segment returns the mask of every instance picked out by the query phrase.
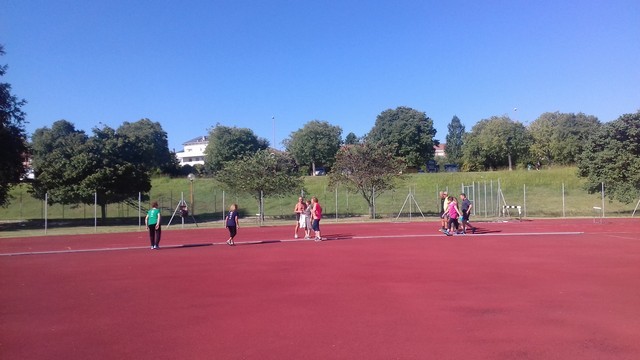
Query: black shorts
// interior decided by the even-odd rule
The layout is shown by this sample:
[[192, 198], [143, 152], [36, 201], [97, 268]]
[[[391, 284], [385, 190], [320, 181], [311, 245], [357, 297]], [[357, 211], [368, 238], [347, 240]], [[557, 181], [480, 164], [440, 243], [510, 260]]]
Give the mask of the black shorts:
[[461, 221], [469, 221], [470, 217], [471, 214], [464, 211], [463, 210], [463, 215], [461, 219]]
[[235, 237], [237, 233], [237, 227], [235, 226], [228, 226], [228, 230], [230, 235], [230, 237]]
[[299, 222], [301, 215], [300, 213], [296, 213], [296, 221]]

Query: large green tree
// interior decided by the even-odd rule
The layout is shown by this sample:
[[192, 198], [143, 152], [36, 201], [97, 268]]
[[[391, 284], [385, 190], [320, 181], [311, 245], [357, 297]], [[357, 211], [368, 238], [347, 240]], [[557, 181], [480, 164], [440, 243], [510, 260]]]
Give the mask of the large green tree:
[[266, 150], [260, 150], [252, 154], [246, 154], [239, 159], [225, 163], [223, 167], [216, 175], [216, 180], [227, 186], [229, 190], [249, 194], [257, 201], [260, 217], [264, 219], [264, 205], [262, 201], [264, 197], [274, 197], [295, 194], [300, 192], [303, 181], [296, 168], [294, 160], [287, 153], [273, 152]]
[[141, 164], [148, 170], [155, 172], [166, 173], [174, 173], [178, 165], [177, 159], [169, 149], [167, 135], [159, 122], [154, 122], [146, 118], [133, 122], [124, 122], [117, 130], [117, 134], [125, 136], [138, 144], [141, 151], [139, 154]]
[[457, 116], [453, 116], [452, 120], [448, 125], [448, 132], [446, 136], [446, 158], [449, 163], [460, 164], [462, 160], [463, 152], [463, 140], [465, 133], [465, 127]]
[[93, 129], [93, 136], [89, 137], [82, 131], [76, 130], [73, 124], [63, 119], [54, 123], [51, 129], [45, 128], [37, 129], [33, 136], [33, 165], [36, 177], [32, 189], [34, 196], [43, 200], [47, 193], [49, 203], [70, 204], [84, 203], [93, 204], [97, 194], [97, 203], [101, 206], [103, 224], [106, 219], [106, 205], [126, 201], [134, 201], [140, 192], [145, 193], [151, 189], [150, 174], [140, 156], [143, 151], [141, 144], [134, 139], [118, 133], [108, 126]]
[[265, 150], [270, 146], [266, 139], [258, 137], [251, 129], [245, 128], [229, 127], [218, 124], [209, 132], [209, 142], [205, 152], [205, 170], [211, 174], [215, 174], [224, 168], [225, 163], [238, 159], [246, 155], [251, 155], [260, 150]]
[[315, 174], [316, 166], [324, 166], [331, 167], [335, 159], [336, 153], [340, 147], [342, 130], [339, 126], [330, 125], [327, 121], [314, 120], [307, 123], [300, 129], [291, 133], [288, 139], [283, 140], [286, 149], [293, 157], [299, 166], [308, 166], [311, 170], [311, 174]]
[[361, 144], [343, 146], [337, 154], [333, 170], [329, 175], [329, 182], [331, 186], [343, 185], [361, 195], [368, 204], [370, 217], [375, 217], [374, 204], [376, 198], [383, 193], [394, 188], [397, 180], [405, 167], [404, 159], [393, 155], [393, 147], [369, 142], [365, 142]]
[[524, 125], [505, 116], [499, 117], [495, 116], [488, 119], [484, 119], [475, 124], [470, 133], [465, 134], [464, 141], [463, 160], [465, 169], [470, 171], [493, 170], [500, 168], [507, 168], [511, 170], [514, 164], [527, 162], [529, 158], [529, 149], [531, 142], [531, 138]]
[[[6, 206], [8, 203], [9, 191], [13, 184], [17, 183], [26, 171], [24, 163], [28, 155], [28, 151], [25, 131], [24, 126], [26, 114], [22, 111], [22, 107], [27, 103], [24, 99], [19, 99], [11, 93], [11, 85], [8, 83], [0, 82], [0, 206]], [[7, 69], [7, 65], [0, 65], [0, 77], [4, 76]], [[0, 56], [4, 55], [4, 47], [0, 44]]]
[[636, 201], [640, 196], [640, 111], [635, 113], [623, 115], [616, 120], [602, 125], [591, 135], [584, 145], [583, 151], [578, 160], [578, 174], [587, 179], [587, 188], [590, 193], [601, 191], [601, 183], [605, 183], [605, 193], [607, 197], [626, 203]]
[[599, 121], [596, 117], [587, 115], [580, 113], [576, 114], [572, 113], [546, 112], [529, 125], [529, 131], [532, 137], [531, 154], [533, 158], [550, 164], [571, 165], [576, 163], [578, 155], [582, 153], [584, 144], [590, 135], [596, 131], [600, 125]]
[[[142, 151], [142, 145], [129, 137], [118, 133], [108, 126], [93, 129], [94, 135], [87, 141], [87, 169], [93, 169], [81, 183], [84, 194], [90, 194], [94, 192], [97, 194], [97, 203], [101, 208], [103, 224], [106, 220], [106, 205], [126, 201], [134, 201], [138, 199], [139, 193], [147, 193], [151, 188], [150, 172], [146, 167], [139, 155]], [[84, 198], [84, 203], [93, 203], [93, 198]]]
[[37, 129], [32, 136], [32, 152], [33, 160], [32, 164], [35, 176], [31, 191], [34, 196], [39, 199], [44, 199], [47, 193], [49, 203], [72, 204], [85, 202], [87, 196], [82, 187], [82, 182], [95, 168], [89, 159], [89, 155], [86, 148], [88, 137], [84, 131], [77, 130], [73, 124], [65, 120], [60, 120], [53, 123], [50, 129], [46, 127]]
[[408, 107], [398, 107], [395, 109], [387, 109], [377, 116], [374, 126], [366, 137], [367, 141], [383, 146], [387, 145], [392, 146], [394, 155], [403, 157], [408, 166], [417, 167], [423, 167], [427, 161], [433, 158], [435, 152], [434, 147], [440, 143], [434, 139], [436, 131], [433, 125], [433, 120], [427, 117], [425, 113]]

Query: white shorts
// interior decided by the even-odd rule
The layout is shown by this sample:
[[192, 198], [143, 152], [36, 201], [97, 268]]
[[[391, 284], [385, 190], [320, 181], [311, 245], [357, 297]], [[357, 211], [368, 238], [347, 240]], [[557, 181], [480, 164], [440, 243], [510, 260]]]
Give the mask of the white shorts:
[[299, 226], [301, 228], [306, 228], [306, 215], [302, 214], [300, 215]]

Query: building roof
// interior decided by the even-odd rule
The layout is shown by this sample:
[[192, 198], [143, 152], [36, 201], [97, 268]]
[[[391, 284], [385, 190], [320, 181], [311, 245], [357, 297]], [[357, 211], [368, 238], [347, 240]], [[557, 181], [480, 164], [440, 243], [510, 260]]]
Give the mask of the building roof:
[[204, 143], [208, 143], [208, 136], [201, 136], [196, 138], [195, 138], [183, 143], [184, 146], [189, 145], [195, 145]]

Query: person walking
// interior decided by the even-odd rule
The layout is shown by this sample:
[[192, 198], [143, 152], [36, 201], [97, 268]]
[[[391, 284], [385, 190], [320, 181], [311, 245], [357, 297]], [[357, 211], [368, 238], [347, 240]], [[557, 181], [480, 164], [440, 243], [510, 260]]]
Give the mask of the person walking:
[[469, 221], [473, 205], [469, 199], [467, 198], [465, 193], [461, 193], [460, 196], [461, 201], [460, 204], [460, 209], [462, 214], [460, 219], [462, 224], [462, 233], [465, 234], [468, 227], [471, 227], [472, 234], [475, 233], [476, 229], [475, 227], [471, 225]]
[[152, 207], [148, 212], [145, 218], [145, 224], [149, 234], [151, 246], [151, 249], [159, 249], [159, 244], [161, 237], [161, 216], [160, 211], [158, 208], [158, 203], [154, 201], [152, 204]]
[[445, 232], [446, 236], [451, 236], [457, 233], [459, 226], [458, 218], [462, 215], [458, 207], [458, 203], [456, 197], [449, 197], [448, 210], [447, 212], [449, 220], [448, 221], [448, 228]]
[[320, 221], [322, 217], [322, 208], [318, 201], [317, 197], [312, 197], [312, 209], [311, 213], [312, 219], [312, 229], [314, 230], [315, 236], [314, 241], [322, 241], [321, 233], [320, 228]]
[[306, 200], [306, 206], [303, 214], [304, 220], [305, 235], [305, 239], [308, 240], [310, 239], [310, 234], [312, 227], [312, 214], [311, 216], [312, 208], [312, 204], [311, 200]]
[[235, 246], [234, 239], [237, 233], [237, 229], [239, 228], [238, 211], [238, 207], [235, 203], [230, 206], [229, 212], [225, 218], [225, 227], [228, 229], [230, 237], [226, 243], [231, 246]]
[[299, 197], [298, 201], [294, 207], [294, 211], [296, 219], [296, 223], [294, 233], [294, 238], [297, 239], [298, 237], [298, 231], [300, 228], [300, 219], [306, 208], [306, 204], [303, 197]]
[[447, 231], [448, 225], [448, 212], [447, 214], [448, 208], [449, 200], [447, 191], [440, 191], [440, 201], [441, 207], [440, 211], [441, 223], [441, 228], [439, 231], [443, 232], [443, 233]]

